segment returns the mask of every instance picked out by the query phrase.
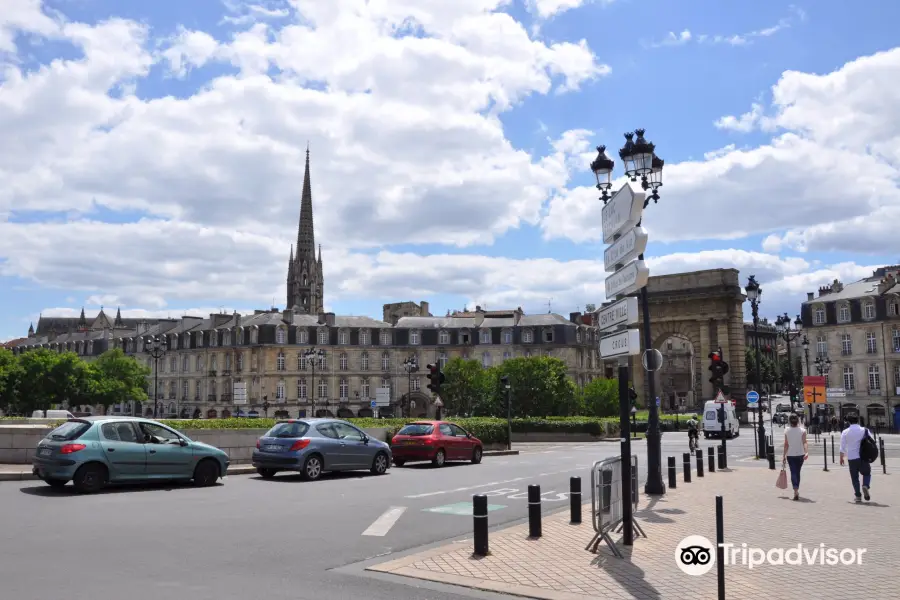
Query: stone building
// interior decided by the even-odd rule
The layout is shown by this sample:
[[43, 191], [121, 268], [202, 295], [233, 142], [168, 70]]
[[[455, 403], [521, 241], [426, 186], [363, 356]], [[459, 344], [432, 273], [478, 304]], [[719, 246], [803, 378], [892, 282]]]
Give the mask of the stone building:
[[[542, 355], [562, 358], [579, 388], [603, 373], [597, 350], [599, 336], [590, 316], [574, 313], [568, 319], [556, 314], [527, 315], [521, 310], [455, 312], [444, 317], [431, 317], [428, 301], [384, 304], [383, 321], [363, 316], [342, 316], [324, 311], [324, 282], [321, 250], [316, 257], [309, 161], [307, 153], [297, 239], [288, 261], [286, 309], [256, 310], [253, 315], [221, 314], [141, 321], [121, 319], [119, 314], [112, 322], [102, 313], [90, 321], [83, 316], [73, 324], [68, 319], [41, 320], [38, 330], [14, 348], [19, 352], [38, 347], [74, 351], [87, 358], [117, 347], [151, 368], [149, 404], [114, 408], [119, 411], [153, 416], [156, 401], [160, 417], [226, 417], [238, 414], [262, 415], [267, 404], [269, 416], [335, 415], [340, 417], [373, 416], [371, 405], [379, 388], [386, 390], [391, 402], [380, 414], [433, 415], [433, 398], [426, 388], [426, 365], [431, 362], [443, 363], [456, 356], [475, 358], [487, 367], [511, 358]], [[150, 357], [146, 341], [157, 337], [166, 342], [166, 353], [157, 361]], [[415, 357], [418, 371], [407, 370]]]
[[801, 308], [801, 317], [809, 343], [810, 363], [808, 371], [803, 359], [804, 374], [818, 375], [815, 363], [817, 357], [832, 361], [827, 381], [829, 388], [842, 390], [845, 397], [830, 397], [828, 403], [837, 414], [855, 412], [871, 424], [882, 423], [887, 424], [900, 404], [900, 264], [876, 269], [871, 276], [846, 285], [836, 280], [832, 284], [819, 288], [818, 293], [810, 292]]

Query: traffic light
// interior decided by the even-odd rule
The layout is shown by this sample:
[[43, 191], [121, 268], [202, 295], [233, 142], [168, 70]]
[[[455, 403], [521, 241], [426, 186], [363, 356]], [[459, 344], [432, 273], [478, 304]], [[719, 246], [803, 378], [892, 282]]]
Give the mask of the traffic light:
[[709, 380], [718, 389], [722, 389], [724, 385], [724, 375], [728, 373], [729, 369], [728, 363], [723, 360], [721, 355], [721, 351], [710, 352], [708, 356], [710, 362], [709, 369], [712, 375]]
[[434, 395], [438, 396], [440, 395], [441, 385], [445, 380], [445, 375], [442, 373], [438, 364], [427, 364], [428, 373], [428, 378], [430, 382], [427, 387]]
[[630, 387], [629, 390], [629, 398], [632, 406], [635, 406], [638, 395], [634, 388], [635, 387]]

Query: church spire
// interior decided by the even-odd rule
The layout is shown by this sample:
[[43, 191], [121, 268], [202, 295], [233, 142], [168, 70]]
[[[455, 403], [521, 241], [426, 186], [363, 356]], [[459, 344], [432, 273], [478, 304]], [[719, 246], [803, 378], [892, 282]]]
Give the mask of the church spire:
[[34, 331], [33, 323], [30, 323], [30, 325], [28, 331], [28, 337], [33, 337], [35, 332]]
[[86, 327], [87, 325], [86, 318], [84, 310], [84, 307], [82, 307], [80, 315], [78, 322], [79, 327]]
[[310, 155], [309, 148], [307, 145], [304, 177], [303, 181], [301, 201], [301, 207], [296, 248], [298, 259], [305, 254], [313, 261], [315, 249], [314, 224], [312, 202], [310, 174]]
[[315, 241], [310, 169], [310, 150], [307, 144], [301, 200], [301, 205], [296, 244], [291, 250], [287, 276], [287, 308], [307, 314], [317, 314], [323, 310], [323, 291], [321, 249], [317, 260]]
[[117, 307], [117, 311], [114, 322], [114, 327], [124, 327], [124, 323], [122, 319], [121, 314], [120, 307]]

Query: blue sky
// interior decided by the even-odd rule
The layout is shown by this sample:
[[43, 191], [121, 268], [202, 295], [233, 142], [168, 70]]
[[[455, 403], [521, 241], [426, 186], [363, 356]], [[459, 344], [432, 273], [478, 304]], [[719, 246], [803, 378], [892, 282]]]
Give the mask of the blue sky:
[[[37, 315], [120, 306], [126, 314], [179, 315], [186, 312], [283, 306], [287, 251], [296, 229], [305, 139], [311, 139], [317, 235], [325, 250], [326, 304], [334, 312], [380, 316], [383, 302], [427, 299], [438, 313], [478, 302], [492, 308], [520, 305], [528, 311], [568, 311], [602, 301], [601, 241], [597, 238], [599, 206], [586, 165], [597, 143], [619, 148], [623, 132], [644, 126], [671, 170], [660, 204], [648, 208], [649, 256], [663, 260], [650, 273], [735, 266], [773, 292], [763, 313], [797, 312], [806, 292], [836, 277], [857, 278], [874, 265], [897, 263], [897, 243], [876, 231], [861, 247], [841, 234], [898, 209], [895, 162], [855, 138], [866, 133], [826, 122], [855, 111], [888, 146], [898, 133], [889, 110], [823, 78], [855, 61], [894, 48], [900, 4], [874, 1], [866, 11], [847, 10], [846, 2], [591, 1], [543, 20], [521, 0], [501, 6], [525, 31], [514, 35], [476, 12], [402, 1], [386, 38], [435, 38], [441, 45], [413, 61], [400, 54], [376, 66], [281, 64], [333, 42], [353, 46], [347, 32], [380, 36], [345, 17], [361, 4], [340, 0], [316, 15], [300, 2], [47, 0], [42, 17], [21, 1], [22, 18], [0, 23], [0, 105], [20, 111], [0, 123], [0, 172], [11, 182], [0, 198], [0, 325], [0, 340], [19, 337]], [[134, 21], [132, 30], [101, 30], [87, 51], [79, 27], [94, 28], [110, 18]], [[892, 61], [861, 65], [852, 77], [884, 77], [897, 93]], [[218, 42], [215, 57], [198, 58], [197, 45], [184, 44], [184, 32], [201, 32]], [[391, 116], [373, 124], [345, 104], [359, 95]], [[322, 93], [308, 111], [276, 104], [304, 88]], [[756, 102], [763, 115], [747, 127], [715, 126], [720, 117], [748, 113]], [[260, 97], [244, 91], [249, 71], [271, 77]], [[535, 63], [505, 82], [490, 64]], [[428, 25], [428, 14], [448, 9], [456, 31]], [[204, 94], [226, 85], [231, 97], [220, 105], [199, 103]], [[799, 152], [765, 153], [798, 137], [815, 161]], [[253, 27], [265, 28], [253, 45], [235, 42]], [[850, 209], [852, 189], [877, 186]], [[569, 149], [558, 151], [553, 143], [580, 129]], [[472, 156], [492, 157], [498, 163], [479, 172]], [[305, 24], [322, 38], [288, 37]], [[478, 88], [492, 89], [492, 101], [479, 107]], [[271, 62], [253, 70], [245, 65], [265, 54]], [[497, 108], [503, 94], [515, 98], [509, 107]], [[556, 44], [568, 44], [566, 53], [549, 56]], [[179, 74], [174, 54], [191, 67]], [[879, 171], [857, 170], [850, 158]], [[781, 79], [781, 104], [772, 92]], [[4, 50], [4, 31], [15, 46]]]

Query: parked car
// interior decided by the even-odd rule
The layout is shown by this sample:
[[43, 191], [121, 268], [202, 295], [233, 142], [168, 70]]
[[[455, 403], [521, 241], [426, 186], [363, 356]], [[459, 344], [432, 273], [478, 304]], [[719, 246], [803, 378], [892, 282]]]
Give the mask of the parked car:
[[155, 421], [141, 418], [105, 416], [69, 419], [50, 433], [38, 444], [32, 461], [34, 474], [53, 487], [61, 488], [70, 480], [77, 491], [84, 493], [96, 492], [108, 484], [162, 480], [192, 480], [196, 486], [210, 486], [226, 474], [230, 459], [224, 451], [199, 441], [195, 441]]
[[431, 461], [434, 466], [441, 467], [447, 461], [470, 461], [474, 464], [480, 463], [483, 455], [483, 444], [479, 439], [456, 424], [442, 421], [421, 421], [408, 424], [399, 430], [391, 441], [395, 465], [402, 466], [407, 462], [424, 461]]
[[32, 418], [64, 419], [69, 419], [74, 418], [77, 416], [68, 410], [35, 410], [32, 414]]
[[384, 474], [390, 466], [392, 455], [390, 445], [373, 438], [347, 421], [327, 418], [280, 420], [263, 436], [258, 440], [252, 456], [252, 464], [263, 478], [269, 479], [282, 471], [299, 472], [305, 480], [315, 480], [327, 471], [368, 470], [377, 475]]

